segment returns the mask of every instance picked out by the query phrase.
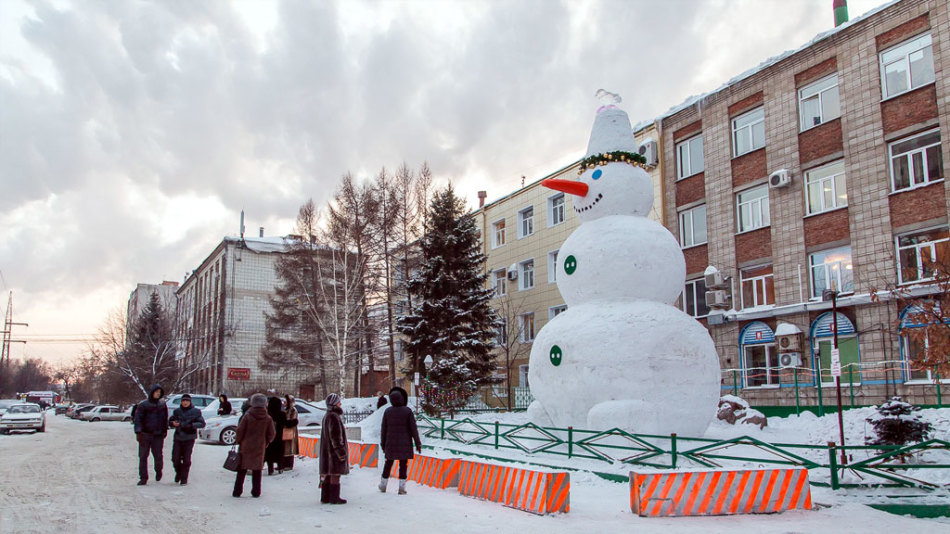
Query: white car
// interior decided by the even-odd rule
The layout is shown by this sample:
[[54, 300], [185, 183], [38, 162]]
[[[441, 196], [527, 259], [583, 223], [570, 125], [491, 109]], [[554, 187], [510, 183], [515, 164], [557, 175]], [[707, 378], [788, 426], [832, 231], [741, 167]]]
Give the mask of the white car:
[[83, 420], [92, 422], [107, 421], [122, 421], [127, 422], [132, 420], [130, 411], [122, 411], [119, 407], [112, 405], [97, 406], [88, 411], [82, 412], [80, 418]]
[[2, 399], [0, 402], [0, 417], [6, 412], [9, 407], [15, 404], [20, 404], [24, 402], [18, 399], [17, 399]]
[[[233, 445], [236, 440], [236, 432], [240, 419], [239, 415], [224, 417], [214, 417], [206, 420], [206, 427], [199, 430], [199, 437], [203, 440], [212, 441], [227, 445]], [[298, 413], [299, 427], [319, 427], [325, 412], [324, 410], [304, 401], [295, 401]]]
[[45, 426], [46, 420], [44, 412], [38, 404], [32, 403], [15, 404], [10, 406], [0, 419], [0, 433], [7, 433], [11, 431], [22, 430], [33, 430], [37, 432], [45, 432]]

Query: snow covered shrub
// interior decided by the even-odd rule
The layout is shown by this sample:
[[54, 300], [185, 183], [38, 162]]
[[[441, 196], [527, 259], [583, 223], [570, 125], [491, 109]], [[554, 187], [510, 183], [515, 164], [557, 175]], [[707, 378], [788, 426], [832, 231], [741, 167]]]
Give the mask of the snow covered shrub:
[[896, 396], [876, 408], [877, 412], [867, 419], [874, 429], [875, 437], [866, 439], [867, 445], [901, 446], [913, 442], [921, 442], [927, 440], [933, 428], [930, 423], [922, 420], [919, 415], [912, 413], [921, 409]]

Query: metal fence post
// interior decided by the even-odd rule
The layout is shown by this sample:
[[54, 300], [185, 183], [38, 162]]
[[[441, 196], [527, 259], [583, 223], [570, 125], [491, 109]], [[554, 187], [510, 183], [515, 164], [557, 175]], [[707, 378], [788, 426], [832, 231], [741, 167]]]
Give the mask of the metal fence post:
[[495, 431], [494, 442], [494, 448], [497, 449], [499, 448], [499, 422], [495, 420], [494, 427]]
[[732, 371], [733, 377], [733, 392], [734, 396], [738, 396], [737, 370], [733, 369]]
[[837, 463], [835, 450], [836, 446], [835, 442], [827, 442], [828, 448], [830, 466], [829, 466], [831, 477], [831, 489], [836, 490], [840, 488], [837, 470]]
[[440, 439], [445, 439], [445, 421], [444, 419], [440, 419], [441, 422]]
[[675, 469], [677, 468], [677, 437], [676, 433], [671, 433], [671, 448], [672, 468]]
[[801, 411], [800, 400], [799, 388], [798, 373], [798, 369], [797, 367], [793, 369], [794, 373], [795, 398], [796, 400], [796, 415], [800, 415]]
[[854, 390], [853, 371], [854, 367], [853, 364], [849, 364], [848, 368], [849, 370], [849, 382], [850, 398], [850, 402], [851, 408], [854, 408]]
[[936, 385], [937, 393], [938, 407], [942, 407], [942, 400], [940, 376], [939, 374], [936, 374]]
[[822, 388], [820, 364], [819, 365], [819, 369], [817, 375], [817, 381], [818, 413], [819, 418], [824, 415], [823, 403], [822, 394]]
[[567, 430], [568, 430], [568, 458], [572, 458], [573, 448], [573, 427], [569, 426]]

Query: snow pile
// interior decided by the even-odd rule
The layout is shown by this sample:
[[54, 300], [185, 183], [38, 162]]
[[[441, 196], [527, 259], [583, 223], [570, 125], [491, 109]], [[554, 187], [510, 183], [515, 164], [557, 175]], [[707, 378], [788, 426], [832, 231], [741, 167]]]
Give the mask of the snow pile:
[[377, 410], [372, 414], [361, 421], [358, 425], [361, 429], [361, 440], [365, 443], [380, 443], [381, 425], [384, 413], [391, 406], [388, 404]]

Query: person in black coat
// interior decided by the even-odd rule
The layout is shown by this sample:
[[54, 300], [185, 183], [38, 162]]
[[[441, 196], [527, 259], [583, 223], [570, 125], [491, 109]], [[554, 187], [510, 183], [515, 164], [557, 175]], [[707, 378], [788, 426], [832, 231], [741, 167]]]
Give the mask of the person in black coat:
[[152, 454], [156, 481], [160, 481], [162, 477], [163, 463], [163, 447], [168, 428], [168, 412], [166, 404], [162, 399], [164, 392], [160, 385], [152, 385], [148, 398], [137, 405], [133, 421], [133, 427], [139, 445], [138, 449], [139, 461], [139, 480], [138, 485], [146, 485], [148, 478], [148, 467], [147, 462], [149, 454]]
[[180, 407], [175, 409], [169, 420], [169, 427], [175, 429], [173, 441], [172, 461], [176, 474], [174, 481], [187, 486], [193, 449], [197, 438], [197, 430], [206, 427], [202, 412], [193, 405], [189, 394], [184, 394], [181, 398]]
[[381, 408], [387, 404], [388, 402], [385, 396], [382, 392], [378, 392], [377, 394], [378, 398], [377, 403], [377, 410]]
[[349, 474], [349, 451], [345, 428], [342, 417], [342, 400], [339, 394], [332, 393], [327, 396], [326, 402], [327, 410], [321, 425], [321, 437], [319, 443], [319, 466], [321, 494], [321, 503], [340, 504], [346, 504], [346, 500], [340, 498], [340, 476]]
[[232, 411], [232, 406], [225, 394], [219, 394], [219, 407], [217, 411], [218, 416], [223, 416], [225, 417], [231, 415]]
[[283, 410], [280, 398], [272, 396], [268, 398], [267, 412], [274, 422], [277, 438], [270, 442], [267, 447], [265, 454], [265, 458], [268, 470], [268, 476], [273, 475], [276, 464], [278, 474], [282, 473], [283, 469], [284, 455], [284, 447], [282, 439], [283, 430], [286, 426], [286, 415]]
[[408, 395], [404, 389], [395, 386], [390, 392], [389, 396], [391, 407], [386, 410], [383, 415], [380, 438], [380, 445], [386, 457], [381, 480], [378, 487], [381, 492], [385, 492], [394, 462], [399, 461], [399, 495], [406, 495], [407, 464], [413, 457], [413, 443], [417, 452], [421, 452], [421, 442], [413, 412], [407, 405]]

